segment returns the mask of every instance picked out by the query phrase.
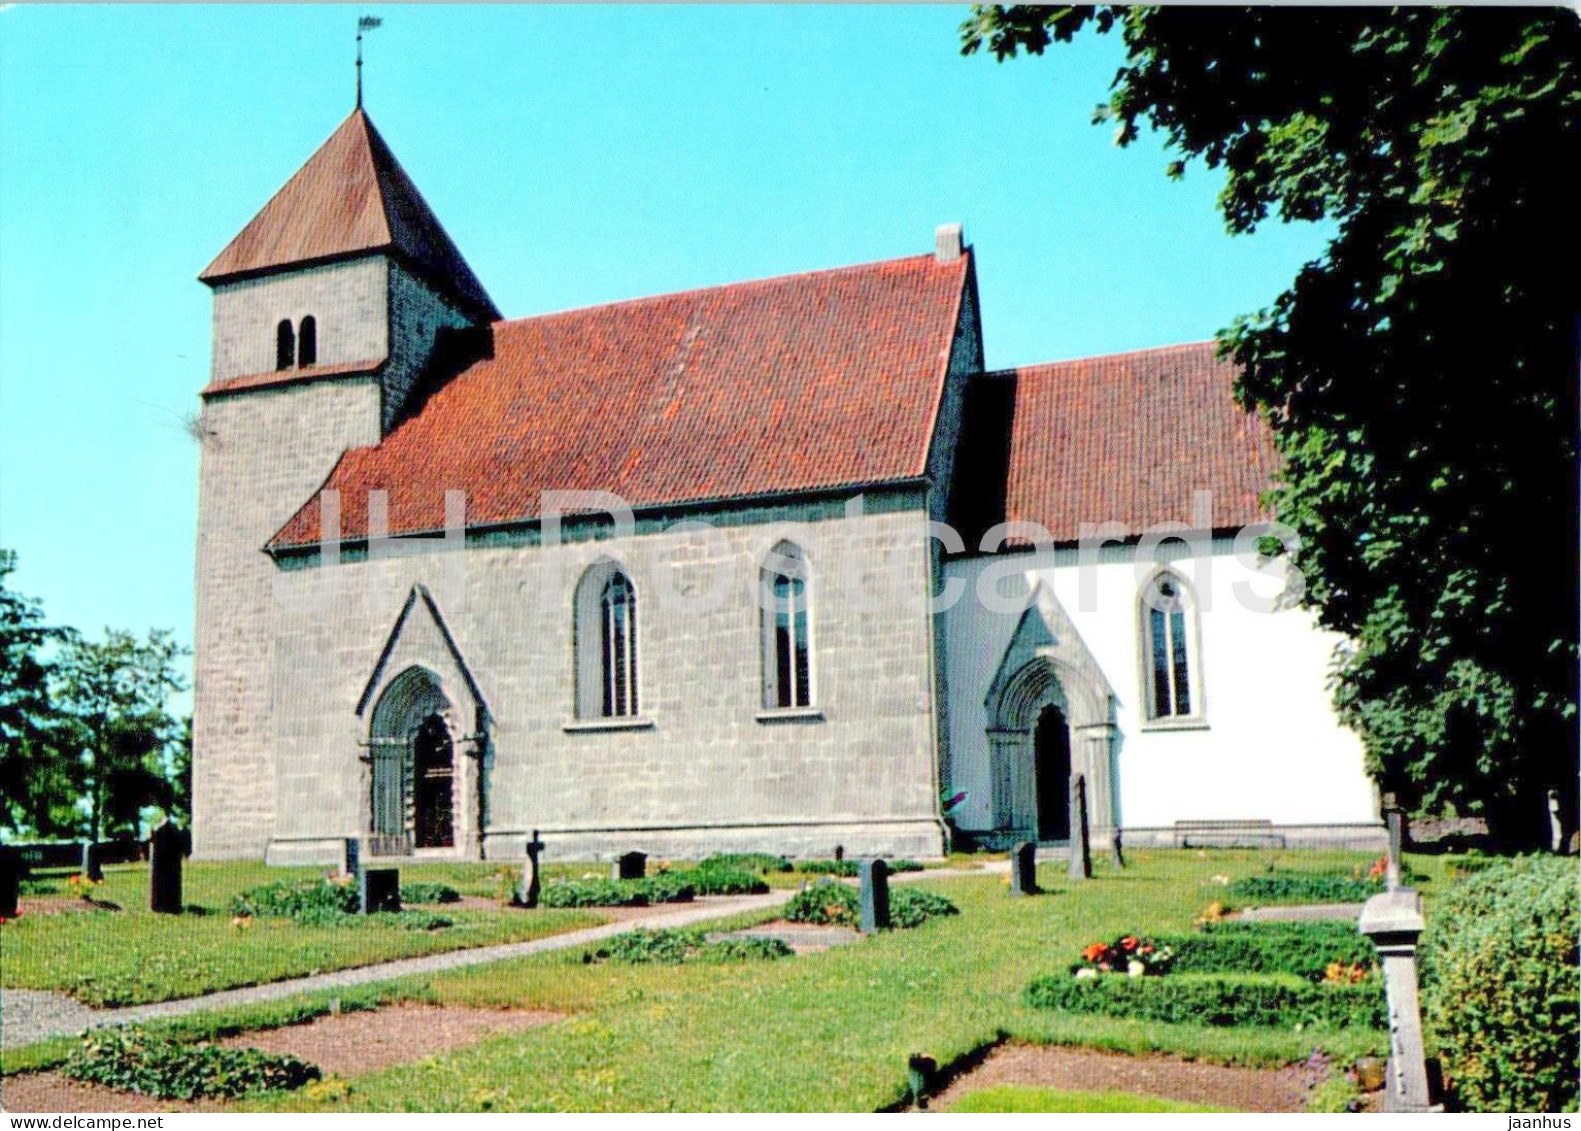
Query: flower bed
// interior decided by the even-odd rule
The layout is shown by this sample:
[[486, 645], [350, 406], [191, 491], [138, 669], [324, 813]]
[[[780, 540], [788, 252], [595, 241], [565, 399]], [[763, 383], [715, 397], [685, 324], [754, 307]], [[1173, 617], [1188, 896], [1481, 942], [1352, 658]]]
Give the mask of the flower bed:
[[304, 925], [322, 925], [338, 918], [352, 916], [359, 910], [359, 895], [351, 878], [336, 876], [313, 880], [291, 881], [282, 880], [245, 889], [231, 900], [231, 915], [242, 918], [261, 917], [289, 918]]
[[295, 1057], [262, 1052], [256, 1049], [233, 1049], [207, 1044], [192, 1044], [152, 1036], [135, 1029], [106, 1029], [88, 1035], [62, 1068], [65, 1074], [80, 1080], [161, 1099], [237, 1098], [258, 1091], [293, 1089], [320, 1078], [320, 1069]]
[[[1348, 872], [1335, 870], [1320, 872], [1270, 868], [1266, 873], [1238, 879], [1227, 884], [1227, 895], [1239, 905], [1323, 903], [1358, 903], [1384, 891], [1386, 886], [1387, 858], [1381, 857], [1366, 869], [1359, 865]], [[1411, 883], [1416, 877], [1405, 868], [1401, 882]]]
[[695, 897], [695, 889], [689, 881], [671, 873], [662, 873], [642, 879], [623, 880], [593, 879], [552, 882], [541, 889], [540, 902], [544, 907], [563, 908], [610, 906], [645, 906], [656, 903], [687, 902]]
[[[827, 925], [856, 925], [860, 919], [860, 892], [847, 884], [819, 884], [797, 893], [785, 904], [784, 918], [790, 921]], [[909, 887], [897, 887], [889, 891], [891, 926], [903, 929], [915, 927], [932, 917], [958, 914], [959, 910], [953, 902], [936, 893]]]
[[747, 960], [770, 960], [791, 956], [792, 949], [779, 939], [756, 937], [727, 939], [709, 943], [701, 930], [640, 929], [614, 935], [598, 948], [585, 954], [586, 961], [613, 961], [637, 964], [678, 964], [689, 961], [724, 962]]
[[1091, 944], [1082, 951], [1082, 961], [1072, 965], [1072, 971], [1079, 977], [1094, 977], [1102, 973], [1119, 972], [1138, 977], [1148, 974], [1161, 974], [1170, 967], [1174, 958], [1174, 949], [1161, 941], [1141, 936], [1127, 935], [1108, 943], [1099, 942]]
[[403, 904], [439, 904], [460, 902], [461, 894], [457, 889], [447, 884], [435, 882], [409, 882], [400, 885], [400, 899]]
[[1174, 970], [1181, 972], [1213, 972], [1278, 973], [1295, 975], [1313, 983], [1336, 979], [1329, 976], [1330, 967], [1342, 967], [1348, 979], [1356, 967], [1368, 972], [1377, 962], [1375, 946], [1349, 923], [1317, 921], [1312, 922], [1220, 923], [1206, 925], [1201, 932], [1188, 936], [1171, 936], [1162, 940], [1174, 950]]

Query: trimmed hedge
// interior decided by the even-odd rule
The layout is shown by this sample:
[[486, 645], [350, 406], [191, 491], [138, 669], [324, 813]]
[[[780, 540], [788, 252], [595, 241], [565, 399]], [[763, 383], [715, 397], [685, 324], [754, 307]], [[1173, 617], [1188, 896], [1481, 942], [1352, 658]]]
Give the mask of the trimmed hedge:
[[[830, 860], [813, 859], [800, 861], [795, 864], [796, 870], [807, 874], [830, 875], [845, 877], [856, 877], [859, 873], [859, 861], [852, 859]], [[890, 861], [885, 860], [889, 873], [914, 872], [924, 871], [924, 867], [920, 862], [907, 859]]]
[[[846, 884], [817, 884], [798, 893], [785, 904], [784, 916], [788, 921], [818, 924], [856, 925], [860, 919], [860, 894], [857, 888]], [[892, 927], [905, 929], [918, 926], [932, 916], [959, 914], [957, 906], [946, 898], [933, 892], [907, 887], [895, 887], [888, 892]]]
[[1376, 948], [1348, 922], [1309, 922], [1222, 923], [1206, 925], [1199, 934], [1155, 937], [1154, 943], [1169, 946], [1174, 952], [1171, 970], [1178, 973], [1232, 972], [1294, 975], [1315, 983], [1322, 982], [1329, 964], [1369, 967], [1377, 962]]
[[679, 964], [686, 961], [723, 962], [746, 960], [770, 960], [791, 956], [792, 949], [779, 939], [754, 937], [727, 939], [710, 943], [701, 930], [639, 929], [612, 936], [607, 942], [587, 955], [589, 961], [609, 960], [635, 964]]
[[1578, 1110], [1578, 971], [1581, 918], [1578, 914], [1578, 867], [1574, 858], [1528, 857], [1499, 861], [1452, 885], [1446, 898], [1433, 909], [1423, 943], [1423, 996], [1427, 1023], [1437, 1039], [1456, 1105], [1477, 1112], [1548, 1112]]
[[642, 879], [620, 880], [597, 879], [550, 883], [541, 889], [540, 904], [552, 908], [571, 908], [609, 906], [646, 906], [654, 903], [687, 902], [694, 898], [695, 890], [689, 881], [666, 872]]
[[1173, 974], [1156, 978], [1133, 978], [1117, 975], [1083, 979], [1060, 973], [1035, 979], [1026, 990], [1026, 1000], [1032, 1007], [1153, 1021], [1229, 1027], [1243, 1025], [1282, 1028], [1313, 1026], [1386, 1028], [1386, 1009], [1383, 991], [1378, 985], [1320, 987], [1277, 980], [1195, 977]]
[[234, 1049], [208, 1044], [191, 1044], [153, 1036], [136, 1029], [109, 1028], [89, 1034], [62, 1067], [65, 1074], [76, 1079], [161, 1099], [237, 1098], [258, 1091], [294, 1089], [320, 1078], [320, 1069], [295, 1057], [242, 1048]]

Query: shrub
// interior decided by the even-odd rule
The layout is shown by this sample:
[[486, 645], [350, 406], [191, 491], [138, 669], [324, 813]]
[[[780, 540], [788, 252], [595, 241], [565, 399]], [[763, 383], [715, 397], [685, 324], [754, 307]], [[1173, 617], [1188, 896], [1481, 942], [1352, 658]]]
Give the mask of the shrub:
[[1351, 922], [1222, 922], [1209, 925], [1196, 935], [1164, 937], [1156, 941], [1174, 950], [1173, 970], [1180, 972], [1207, 972], [1278, 973], [1294, 975], [1315, 983], [1323, 981], [1330, 964], [1369, 968], [1377, 962], [1376, 950], [1370, 940], [1359, 934]]
[[590, 959], [642, 964], [678, 964], [690, 960], [721, 962], [780, 958], [791, 955], [791, 949], [779, 939], [747, 937], [708, 942], [700, 930], [639, 929], [614, 935], [602, 946], [588, 955]]
[[1423, 944], [1425, 1013], [1428, 1025], [1437, 1038], [1456, 1104], [1474, 1112], [1574, 1112], [1578, 1102], [1578, 932], [1577, 864], [1572, 858], [1529, 857], [1499, 861], [1452, 885], [1443, 902], [1434, 907]]
[[959, 914], [959, 909], [952, 901], [936, 893], [911, 887], [898, 887], [890, 890], [889, 899], [892, 925], [898, 928], [911, 928], [919, 925], [928, 918]]
[[448, 928], [454, 926], [454, 920], [447, 916], [427, 911], [411, 910], [403, 910], [399, 912], [380, 912], [368, 917], [366, 921], [393, 925], [402, 929], [427, 931]]
[[214, 1045], [184, 1043], [152, 1036], [140, 1030], [111, 1028], [89, 1034], [64, 1065], [64, 1073], [77, 1079], [161, 1099], [236, 1098], [256, 1091], [293, 1089], [320, 1078], [320, 1069], [293, 1056], [266, 1053], [256, 1049], [231, 1049]]
[[231, 908], [232, 916], [291, 918], [300, 922], [306, 917], [323, 921], [327, 918], [332, 921], [335, 914], [346, 915], [355, 913], [359, 906], [358, 892], [353, 884], [332, 879], [280, 881], [248, 888], [233, 898]]
[[1292, 870], [1272, 870], [1266, 874], [1242, 878], [1228, 885], [1227, 894], [1238, 906], [1265, 903], [1347, 903], [1362, 902], [1385, 889], [1384, 878], [1356, 872], [1311, 872]]
[[[859, 872], [859, 861], [854, 859], [828, 860], [815, 859], [800, 861], [796, 864], [796, 869], [804, 873], [848, 877], [856, 877]], [[890, 873], [911, 872], [923, 871], [924, 867], [920, 862], [907, 859], [885, 861]]]
[[743, 871], [761, 874], [790, 872], [792, 868], [791, 861], [783, 857], [764, 853], [715, 853], [706, 858], [697, 865], [698, 869], [714, 869], [732, 871]]
[[670, 874], [662, 874], [638, 880], [617, 880], [598, 879], [551, 883], [542, 888], [540, 902], [544, 907], [563, 908], [610, 906], [645, 906], [652, 903], [685, 902], [693, 898], [695, 890], [689, 880]]
[[1160, 1022], [1228, 1026], [1246, 1025], [1285, 1028], [1321, 1024], [1336, 1027], [1385, 1028], [1386, 1011], [1380, 985], [1322, 987], [1265, 978], [1220, 978], [1180, 976], [1136, 979], [1111, 975], [1084, 979], [1060, 974], [1037, 978], [1026, 990], [1026, 1000], [1034, 1007]]
[[695, 890], [697, 895], [732, 895], [759, 894], [769, 891], [768, 884], [756, 873], [719, 867], [700, 868], [684, 874], [685, 879]]
[[[860, 919], [860, 893], [855, 887], [839, 884], [819, 884], [797, 893], [785, 906], [784, 917], [793, 922], [855, 925]], [[898, 886], [889, 892], [891, 923], [896, 928], [915, 928], [930, 917], [958, 914], [958, 907], [946, 898], [933, 892]]]
[[820, 883], [800, 891], [785, 904], [784, 918], [793, 922], [854, 925], [859, 921], [860, 897], [857, 889], [847, 885], [832, 883]]
[[458, 902], [462, 899], [459, 891], [450, 885], [436, 882], [413, 882], [400, 885], [400, 899], [403, 904], [437, 904]]

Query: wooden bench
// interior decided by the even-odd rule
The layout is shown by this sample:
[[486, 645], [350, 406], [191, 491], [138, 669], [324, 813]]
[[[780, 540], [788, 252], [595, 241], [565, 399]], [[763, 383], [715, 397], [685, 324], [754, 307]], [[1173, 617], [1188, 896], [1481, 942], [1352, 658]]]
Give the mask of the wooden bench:
[[1273, 829], [1271, 820], [1182, 820], [1174, 823], [1174, 837], [1176, 848], [1207, 847], [1285, 847], [1285, 837]]

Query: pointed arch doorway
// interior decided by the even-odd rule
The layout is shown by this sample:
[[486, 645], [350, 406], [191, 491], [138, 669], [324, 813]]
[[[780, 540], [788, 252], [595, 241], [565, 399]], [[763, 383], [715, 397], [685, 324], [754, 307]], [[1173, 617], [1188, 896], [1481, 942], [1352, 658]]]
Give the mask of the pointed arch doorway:
[[1036, 795], [1037, 839], [1041, 841], [1066, 841], [1070, 834], [1069, 802], [1070, 777], [1072, 769], [1070, 731], [1063, 711], [1052, 703], [1040, 712], [1033, 734], [1034, 771]]
[[448, 849], [455, 845], [456, 779], [455, 709], [434, 673], [416, 665], [401, 673], [386, 687], [373, 711], [369, 744], [370, 780], [368, 819], [372, 855], [403, 855], [417, 849]]

